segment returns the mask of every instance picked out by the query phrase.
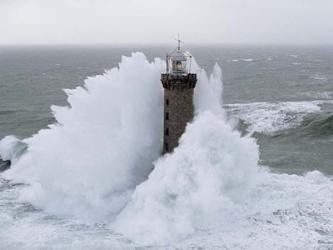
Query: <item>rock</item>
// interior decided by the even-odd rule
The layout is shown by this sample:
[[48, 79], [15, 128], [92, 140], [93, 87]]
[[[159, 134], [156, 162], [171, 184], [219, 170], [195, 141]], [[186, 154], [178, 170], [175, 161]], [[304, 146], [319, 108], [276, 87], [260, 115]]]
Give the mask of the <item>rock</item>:
[[0, 160], [0, 172], [2, 172], [10, 168], [11, 162], [9, 161], [3, 161], [1, 158]]

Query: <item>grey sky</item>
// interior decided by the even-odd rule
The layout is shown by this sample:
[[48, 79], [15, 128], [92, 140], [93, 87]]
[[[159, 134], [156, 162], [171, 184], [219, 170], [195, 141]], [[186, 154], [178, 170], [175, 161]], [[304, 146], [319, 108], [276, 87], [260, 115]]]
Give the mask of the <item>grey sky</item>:
[[171, 43], [179, 32], [186, 43], [215, 43], [230, 44], [234, 43], [249, 44], [333, 44], [333, 0], [0, 0], [0, 44], [91, 44], [102, 43], [109, 44], [132, 43]]

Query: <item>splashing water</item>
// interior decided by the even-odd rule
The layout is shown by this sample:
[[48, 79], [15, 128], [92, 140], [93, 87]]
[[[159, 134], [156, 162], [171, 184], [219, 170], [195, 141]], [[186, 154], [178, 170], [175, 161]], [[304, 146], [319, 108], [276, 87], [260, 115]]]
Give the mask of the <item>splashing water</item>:
[[159, 157], [160, 152], [162, 119], [162, 92], [159, 82], [159, 75], [164, 66], [163, 62], [157, 59], [154, 63], [149, 63], [144, 55], [136, 52], [131, 58], [123, 57], [119, 66], [104, 74], [87, 80], [84, 87], [79, 87], [73, 90], [66, 90], [70, 107], [52, 107], [57, 123], [30, 138], [23, 140], [28, 146], [27, 151], [5, 176], [16, 181], [30, 184], [23, 194], [23, 198], [51, 212], [67, 214], [76, 214], [94, 219], [116, 213], [123, 205], [129, 191], [145, 179], [152, 168], [152, 162]]
[[[180, 140], [180, 145], [173, 153], [160, 157], [162, 137], [163, 91], [159, 80], [165, 64], [160, 58], [150, 63], [142, 53], [135, 53], [130, 57], [123, 57], [119, 67], [107, 72], [102, 76], [87, 79], [84, 86], [67, 91], [69, 107], [52, 107], [57, 123], [29, 138], [19, 141], [12, 137], [7, 137], [0, 142], [0, 155], [4, 159], [13, 161], [12, 168], [3, 175], [8, 179], [27, 184], [20, 193], [20, 199], [53, 214], [79, 217], [88, 222], [102, 221], [138, 244], [164, 245], [184, 247], [193, 246], [256, 249], [260, 248], [307, 249], [330, 244], [333, 231], [333, 212], [329, 209], [333, 204], [333, 186], [331, 180], [316, 171], [303, 176], [270, 173], [265, 167], [258, 168], [259, 152], [256, 142], [250, 137], [242, 137], [226, 119], [222, 106], [222, 94], [221, 69], [216, 65], [210, 77], [194, 63], [194, 69], [199, 75], [194, 97], [196, 116]], [[26, 152], [21, 156], [16, 149], [18, 144], [27, 146]]]
[[[179, 237], [193, 233], [197, 229], [203, 229], [207, 225], [214, 224], [215, 219], [223, 219], [222, 209], [233, 207], [233, 204], [243, 199], [255, 177], [256, 168], [258, 159], [258, 150], [256, 144], [249, 138], [240, 139], [239, 133], [233, 130], [224, 122], [223, 118], [215, 115], [209, 111], [199, 115], [195, 121], [187, 127], [187, 131], [181, 139], [180, 145], [172, 155], [167, 155], [158, 160], [155, 164], [155, 168], [148, 180], [136, 188], [131, 201], [117, 218], [116, 227], [119, 231], [123, 232], [140, 241], [147, 243], [153, 241], [166, 243], [171, 242]], [[135, 226], [128, 223], [130, 220]], [[242, 154], [241, 158], [237, 154]]]

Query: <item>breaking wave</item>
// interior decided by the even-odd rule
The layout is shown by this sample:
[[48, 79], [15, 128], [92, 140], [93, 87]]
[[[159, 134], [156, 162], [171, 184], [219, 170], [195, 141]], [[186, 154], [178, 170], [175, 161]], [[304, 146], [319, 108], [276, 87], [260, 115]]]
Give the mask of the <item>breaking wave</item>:
[[273, 103], [261, 102], [241, 104], [228, 104], [224, 106], [232, 116], [242, 120], [248, 127], [248, 132], [257, 132], [267, 134], [272, 134], [279, 131], [296, 127], [302, 124], [303, 120], [308, 114], [317, 113], [321, 111], [321, 106], [325, 101], [320, 101], [296, 102], [283, 102]]
[[26, 153], [6, 172], [5, 176], [17, 182], [22, 182], [31, 184], [22, 193], [22, 198], [48, 211], [59, 214], [76, 214], [93, 220], [116, 214], [124, 205], [131, 189], [146, 179], [153, 167], [152, 162], [160, 156], [162, 125], [162, 91], [159, 82], [159, 75], [164, 67], [163, 60], [156, 59], [153, 63], [149, 63], [144, 55], [140, 53], [136, 53], [129, 57], [123, 57], [118, 68], [114, 68], [103, 75], [86, 79], [85, 86], [70, 90], [64, 90], [68, 96], [69, 106], [63, 107], [53, 106], [52, 110], [57, 123], [50, 125], [48, 129], [43, 129], [33, 136], [22, 141], [28, 145]]
[[333, 136], [333, 113], [323, 112], [319, 113], [311, 114], [305, 117], [301, 125], [295, 130], [292, 129], [288, 131], [288, 132], [296, 134], [299, 136], [306, 137], [318, 137], [329, 136]]
[[[210, 77], [195, 64], [193, 69], [198, 72], [198, 85], [195, 91], [194, 101], [196, 113], [194, 121], [188, 125], [178, 147], [173, 153], [160, 157], [161, 149], [163, 91], [159, 80], [165, 64], [159, 58], [150, 63], [142, 53], [135, 53], [130, 57], [123, 57], [119, 66], [100, 76], [87, 79], [84, 86], [67, 91], [69, 107], [52, 107], [57, 123], [29, 138], [19, 141], [12, 136], [1, 140], [1, 158], [13, 161], [13, 165], [3, 176], [15, 183], [27, 183], [20, 189], [19, 198], [51, 214], [79, 217], [87, 223], [101, 221], [141, 246], [164, 246], [254, 249], [262, 248], [301, 249], [325, 246], [332, 243], [333, 223], [333, 213], [330, 208], [333, 203], [333, 185], [329, 178], [316, 171], [303, 176], [270, 173], [268, 169], [258, 166], [259, 150], [255, 140], [249, 136], [242, 136], [235, 128], [235, 123], [227, 120], [222, 105], [222, 70], [216, 65]], [[271, 129], [275, 126], [273, 122], [263, 122], [256, 118], [260, 124], [252, 129]], [[251, 111], [266, 112], [266, 103], [253, 106]], [[23, 155], [16, 154], [18, 142], [27, 147]], [[252, 106], [228, 106], [232, 109], [247, 109]], [[315, 112], [319, 109], [317, 102], [309, 105]], [[273, 115], [282, 113], [275, 111], [267, 115], [268, 119]], [[304, 106], [295, 104], [295, 110]]]

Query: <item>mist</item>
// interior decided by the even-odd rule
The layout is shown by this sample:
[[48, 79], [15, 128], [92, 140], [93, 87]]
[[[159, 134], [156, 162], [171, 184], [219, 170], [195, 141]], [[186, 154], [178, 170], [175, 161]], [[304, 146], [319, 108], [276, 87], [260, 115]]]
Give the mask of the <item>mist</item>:
[[333, 2], [329, 0], [210, 0], [170, 0], [166, 1], [158, 0], [94, 0], [0, 0], [0, 45], [51, 44], [157, 44], [172, 43], [178, 33], [187, 43], [196, 44], [322, 44], [328, 45], [333, 43], [333, 33], [329, 31], [333, 25]]

